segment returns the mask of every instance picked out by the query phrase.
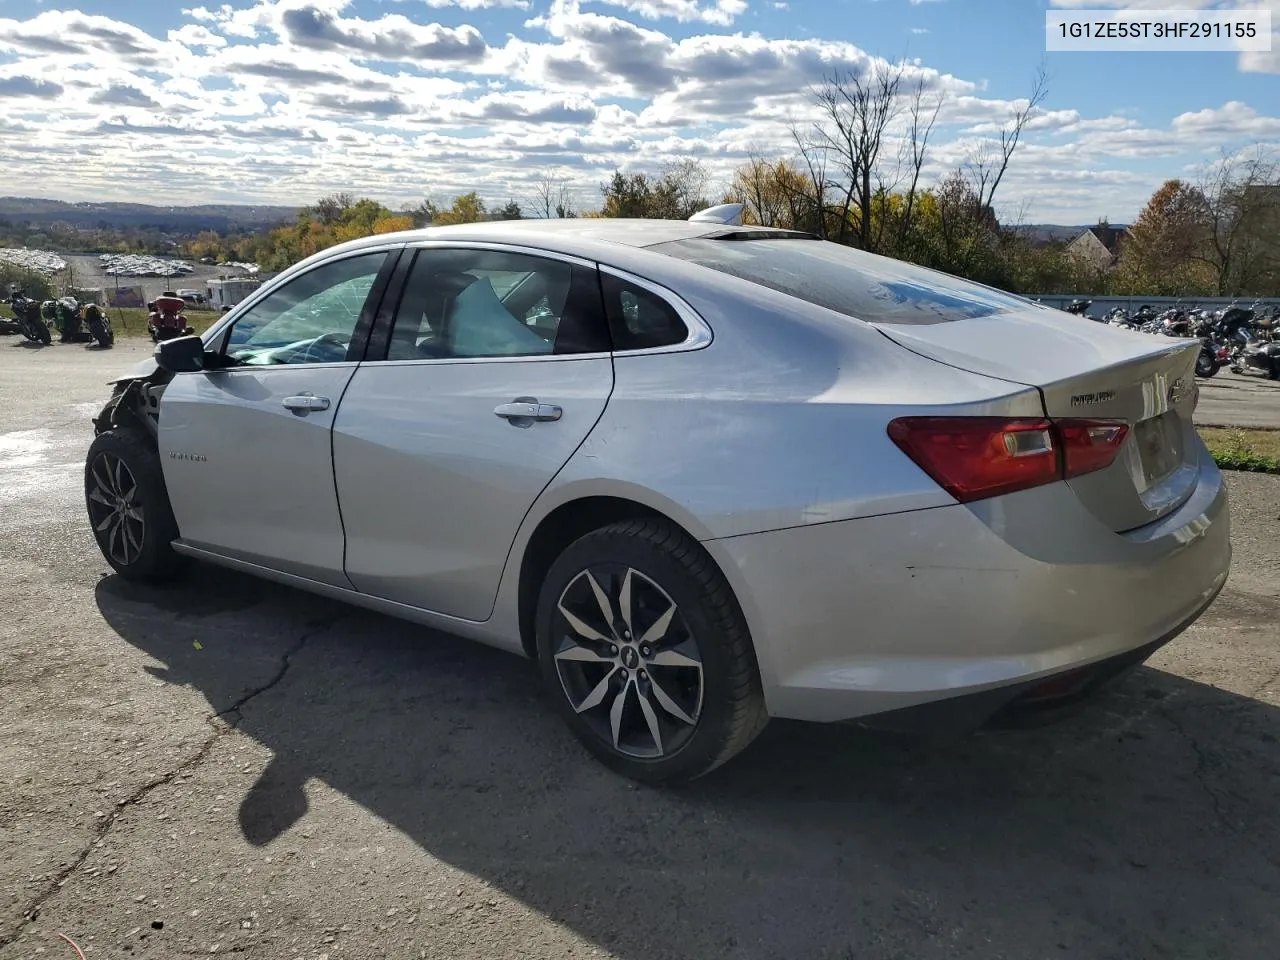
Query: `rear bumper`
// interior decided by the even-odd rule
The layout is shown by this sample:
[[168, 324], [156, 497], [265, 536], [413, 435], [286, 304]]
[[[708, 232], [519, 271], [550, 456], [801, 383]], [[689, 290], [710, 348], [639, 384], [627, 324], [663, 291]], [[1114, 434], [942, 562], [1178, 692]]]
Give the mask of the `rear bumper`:
[[899, 732], [935, 732], [961, 733], [989, 726], [1016, 726], [1027, 720], [1053, 714], [1080, 704], [1111, 682], [1132, 671], [1194, 623], [1218, 595], [1216, 590], [1212, 597], [1181, 624], [1150, 643], [1105, 659], [1040, 678], [900, 709], [870, 715], [864, 719], [867, 726]]
[[729, 538], [707, 543], [734, 583], [751, 627], [771, 715], [813, 721], [849, 720], [965, 697], [956, 707], [984, 720], [1049, 678], [1094, 665], [1142, 660], [1194, 622], [1222, 588], [1231, 562], [1229, 507], [1223, 477], [1205, 452], [1194, 493], [1178, 510], [1147, 528], [1119, 535], [1099, 523], [1063, 483], [967, 506], [955, 506]]

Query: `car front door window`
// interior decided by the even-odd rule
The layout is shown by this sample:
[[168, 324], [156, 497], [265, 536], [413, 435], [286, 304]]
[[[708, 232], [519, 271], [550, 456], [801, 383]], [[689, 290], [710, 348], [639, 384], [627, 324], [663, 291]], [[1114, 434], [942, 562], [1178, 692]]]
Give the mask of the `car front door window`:
[[301, 275], [253, 306], [232, 325], [225, 344], [225, 354], [231, 366], [329, 363], [345, 361], [363, 308], [387, 254], [380, 251], [327, 263]]

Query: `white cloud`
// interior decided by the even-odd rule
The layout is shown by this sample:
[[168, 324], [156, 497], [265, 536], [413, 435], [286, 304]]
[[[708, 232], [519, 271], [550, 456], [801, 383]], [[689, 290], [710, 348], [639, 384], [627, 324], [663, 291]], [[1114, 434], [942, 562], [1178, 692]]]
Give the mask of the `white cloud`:
[[[791, 128], [814, 118], [811, 88], [833, 74], [862, 73], [877, 60], [849, 41], [785, 39], [723, 28], [747, 7], [741, 0], [545, 0], [515, 36], [484, 36], [464, 12], [495, 6], [524, 8], [523, 0], [400, 0], [394, 12], [358, 17], [349, 0], [245, 0], [245, 4], [196, 7], [160, 39], [122, 19], [49, 9], [27, 20], [0, 20], [0, 129], [22, 132], [0, 140], [6, 191], [41, 195], [62, 188], [69, 198], [309, 202], [324, 192], [347, 189], [395, 203], [476, 189], [494, 200], [521, 199], [539, 169], [554, 168], [574, 178], [582, 205], [599, 204], [599, 184], [616, 168], [652, 168], [676, 156], [699, 156], [722, 184], [752, 151], [781, 156], [792, 149]], [[1053, 99], [1033, 117], [1001, 192], [1011, 210], [1030, 198], [1038, 217], [1076, 208], [1077, 223], [1108, 214], [1117, 222], [1138, 208], [1161, 178], [1242, 139], [1280, 139], [1280, 119], [1241, 100], [1195, 102], [1170, 123], [1156, 127], [1119, 114], [1092, 116]], [[909, 78], [947, 95], [926, 177], [942, 177], [997, 133], [1022, 102], [988, 95], [984, 84], [910, 61]]]
[[495, 8], [506, 8], [527, 9], [530, 5], [529, 0], [424, 0], [427, 6], [434, 8], [457, 7], [464, 10], [473, 10]]
[[650, 20], [669, 18], [682, 22], [699, 21], [714, 24], [729, 25], [748, 8], [745, 0], [714, 0], [708, 5], [702, 5], [696, 0], [593, 0], [596, 2], [621, 8]]

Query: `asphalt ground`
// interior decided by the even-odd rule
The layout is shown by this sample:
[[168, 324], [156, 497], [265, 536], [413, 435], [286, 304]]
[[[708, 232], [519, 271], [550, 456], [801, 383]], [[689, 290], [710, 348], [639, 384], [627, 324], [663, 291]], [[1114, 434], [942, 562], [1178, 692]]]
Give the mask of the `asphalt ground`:
[[505, 653], [241, 576], [197, 566], [184, 584], [163, 590], [134, 587], [109, 574], [84, 521], [80, 472], [106, 377], [145, 355], [150, 345], [24, 347], [0, 338], [0, 554], [5, 572], [0, 640], [0, 960], [76, 957], [61, 931], [92, 957], [168, 959], [233, 953], [276, 960], [360, 958], [536, 958], [860, 960], [950, 958], [1276, 958], [1280, 930], [1280, 476], [1231, 475], [1235, 563], [1227, 589], [1195, 626], [1076, 715], [1036, 729], [929, 740], [777, 722], [742, 756], [696, 785], [672, 791], [640, 787], [604, 771], [561, 728], [528, 665]]
[[1280, 429], [1280, 382], [1252, 375], [1237, 375], [1224, 368], [1214, 377], [1197, 381], [1200, 386], [1201, 394], [1195, 417], [1197, 423], [1203, 426], [1240, 427]]

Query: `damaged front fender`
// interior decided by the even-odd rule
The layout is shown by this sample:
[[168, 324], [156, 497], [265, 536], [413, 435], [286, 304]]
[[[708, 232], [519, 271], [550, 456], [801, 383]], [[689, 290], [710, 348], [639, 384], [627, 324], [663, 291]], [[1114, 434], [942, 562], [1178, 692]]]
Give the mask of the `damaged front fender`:
[[113, 386], [112, 396], [93, 420], [95, 436], [113, 429], [132, 428], [140, 431], [154, 442], [157, 437], [161, 395], [173, 375], [162, 370], [152, 361], [146, 361], [135, 366], [130, 373], [109, 381]]

